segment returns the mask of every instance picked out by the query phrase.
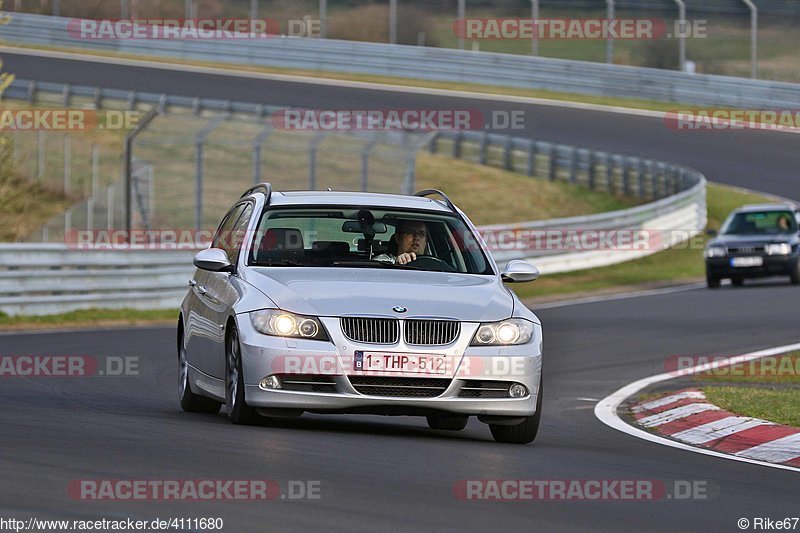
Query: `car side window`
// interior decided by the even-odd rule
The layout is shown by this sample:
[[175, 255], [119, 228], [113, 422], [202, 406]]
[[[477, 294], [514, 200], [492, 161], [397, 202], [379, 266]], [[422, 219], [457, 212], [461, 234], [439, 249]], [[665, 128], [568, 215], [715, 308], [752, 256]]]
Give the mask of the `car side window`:
[[233, 207], [228, 213], [220, 225], [212, 242], [212, 248], [218, 248], [224, 250], [230, 256], [229, 250], [232, 233], [234, 226], [239, 219], [241, 214], [245, 207], [245, 204], [240, 204]]
[[234, 225], [231, 234], [229, 249], [225, 249], [232, 264], [235, 264], [238, 260], [242, 244], [245, 238], [254, 207], [252, 203], [248, 203]]

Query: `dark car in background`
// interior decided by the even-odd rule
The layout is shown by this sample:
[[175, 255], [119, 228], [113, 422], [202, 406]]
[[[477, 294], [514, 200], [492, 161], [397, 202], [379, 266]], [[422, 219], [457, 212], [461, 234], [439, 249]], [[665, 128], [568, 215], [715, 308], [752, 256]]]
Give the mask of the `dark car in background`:
[[800, 284], [800, 211], [798, 206], [790, 204], [765, 204], [744, 206], [733, 211], [723, 224], [718, 235], [707, 243], [704, 254], [706, 265], [707, 284], [710, 289], [719, 287], [722, 279], [729, 278], [734, 286], [741, 286], [747, 278], [778, 276], [789, 276], [793, 285]]

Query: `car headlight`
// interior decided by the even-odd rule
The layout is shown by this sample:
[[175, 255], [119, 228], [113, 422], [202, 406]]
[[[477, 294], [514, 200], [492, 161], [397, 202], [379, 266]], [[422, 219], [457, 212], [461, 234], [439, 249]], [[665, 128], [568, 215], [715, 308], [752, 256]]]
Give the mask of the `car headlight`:
[[526, 344], [531, 340], [534, 330], [534, 323], [523, 319], [512, 318], [504, 321], [491, 323], [482, 323], [475, 334], [470, 344], [472, 346], [494, 346]]
[[705, 251], [705, 257], [708, 258], [719, 257], [723, 257], [727, 256], [727, 251], [726, 247], [722, 246], [709, 246]]
[[327, 333], [318, 319], [314, 317], [299, 315], [279, 310], [262, 310], [249, 313], [252, 325], [258, 332], [268, 335], [319, 340], [329, 340]]
[[779, 243], [777, 244], [767, 244], [765, 247], [765, 253], [769, 255], [787, 255], [791, 254], [792, 248], [789, 243]]

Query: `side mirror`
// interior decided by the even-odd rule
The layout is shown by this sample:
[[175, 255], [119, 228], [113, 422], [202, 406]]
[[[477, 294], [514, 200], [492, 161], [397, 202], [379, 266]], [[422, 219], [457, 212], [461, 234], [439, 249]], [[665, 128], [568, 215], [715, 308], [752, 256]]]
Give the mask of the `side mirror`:
[[705, 233], [706, 233], [707, 236], [712, 237], [716, 237], [718, 234], [717, 230], [711, 229], [707, 229]]
[[540, 273], [537, 267], [526, 261], [522, 260], [511, 260], [506, 266], [501, 275], [502, 282], [512, 283], [529, 282], [534, 281], [539, 278]]
[[194, 265], [199, 269], [214, 272], [229, 272], [233, 271], [233, 266], [230, 262], [226, 253], [222, 250], [218, 248], [210, 248], [197, 253], [193, 260]]

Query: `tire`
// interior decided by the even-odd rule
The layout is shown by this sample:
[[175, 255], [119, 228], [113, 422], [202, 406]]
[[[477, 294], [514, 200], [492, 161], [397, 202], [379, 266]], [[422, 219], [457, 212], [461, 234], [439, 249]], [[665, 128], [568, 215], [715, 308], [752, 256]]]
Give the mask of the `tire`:
[[539, 390], [536, 405], [536, 411], [534, 415], [527, 417], [523, 423], [512, 426], [489, 424], [490, 430], [495, 441], [503, 443], [522, 444], [527, 444], [534, 441], [537, 435], [540, 423], [542, 407], [542, 381], [540, 381]]
[[446, 430], [459, 431], [464, 429], [467, 425], [469, 420], [469, 416], [427, 416], [427, 421], [429, 428], [437, 430]]
[[707, 272], [706, 279], [707, 283], [707, 287], [710, 289], [716, 289], [720, 287], [721, 283], [720, 278], [717, 277]]
[[790, 275], [790, 280], [793, 285], [800, 285], [800, 258], [795, 262]]
[[226, 375], [225, 380], [226, 410], [229, 420], [235, 424], [253, 424], [260, 418], [254, 409], [247, 405], [245, 399], [245, 389], [242, 368], [240, 344], [237, 329], [232, 329], [228, 336], [228, 340], [226, 344]]
[[741, 287], [744, 286], [744, 279], [742, 278], [736, 277], [738, 278], [731, 278], [731, 282], [733, 286], [737, 287]]
[[182, 337], [179, 340], [179, 370], [180, 374], [179, 383], [179, 396], [181, 408], [186, 412], [216, 414], [218, 413], [221, 407], [221, 403], [206, 397], [195, 394], [192, 392], [189, 380], [189, 372], [187, 354]]

